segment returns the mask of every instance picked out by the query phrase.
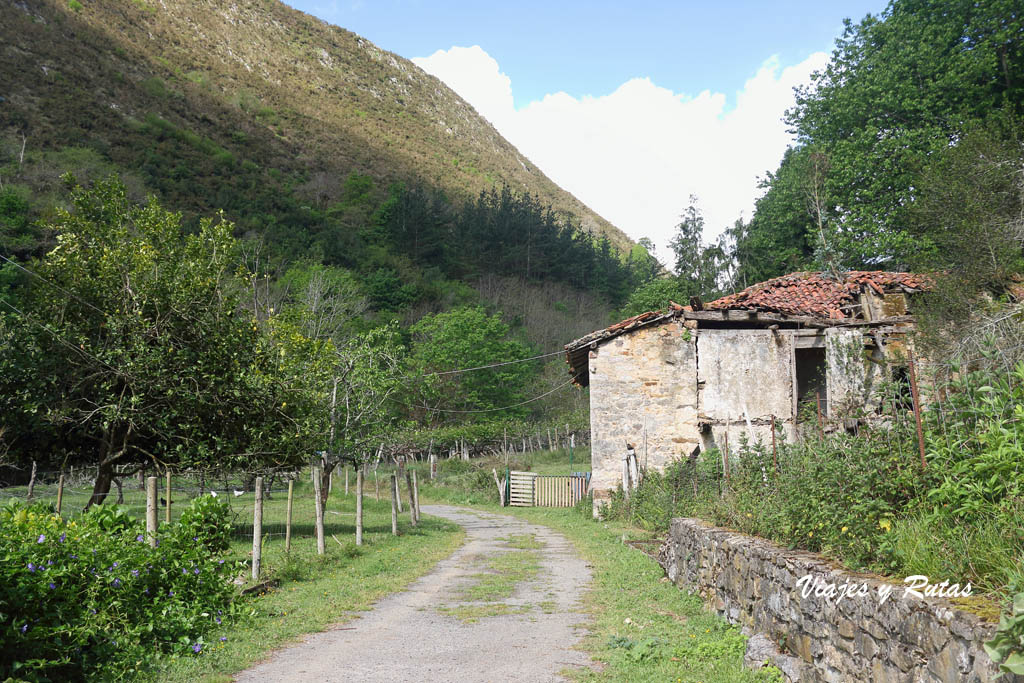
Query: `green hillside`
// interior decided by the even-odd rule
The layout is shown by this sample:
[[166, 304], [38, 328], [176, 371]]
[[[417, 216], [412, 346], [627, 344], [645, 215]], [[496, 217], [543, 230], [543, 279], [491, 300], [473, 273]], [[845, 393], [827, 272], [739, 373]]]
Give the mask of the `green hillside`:
[[[176, 3], [5, 0], [0, 25], [4, 40], [0, 53], [0, 117], [8, 156], [19, 153], [24, 132], [29, 152], [84, 145], [122, 168], [138, 172], [147, 185], [184, 210], [200, 212], [223, 208], [236, 211], [243, 227], [261, 227], [236, 205], [258, 185], [293, 192], [316, 206], [339, 199], [342, 178], [356, 171], [383, 183], [421, 178], [452, 196], [471, 195], [502, 184], [533, 195], [557, 211], [576, 216], [585, 231], [607, 236], [620, 251], [631, 243], [626, 236], [546, 177], [449, 88], [405, 59], [381, 49], [359, 36], [272, 1], [242, 3], [197, 0]], [[281, 207], [265, 207], [278, 214]]]
[[[586, 395], [570, 389], [560, 345], [610, 322], [633, 290], [661, 274], [647, 252], [544, 176], [453, 91], [406, 60], [278, 2], [0, 0], [0, 340], [0, 451], [20, 460], [101, 462], [107, 479], [130, 470], [128, 461], [155, 457], [193, 467], [257, 451], [274, 468], [307, 455], [317, 442], [334, 457], [361, 458], [384, 441], [446, 443], [531, 430], [535, 424], [582, 426], [586, 421]], [[338, 383], [352, 412], [350, 428], [335, 430]], [[445, 371], [511, 360], [513, 365], [453, 376]], [[110, 456], [114, 436], [134, 442]], [[200, 334], [199, 320], [218, 321]]]

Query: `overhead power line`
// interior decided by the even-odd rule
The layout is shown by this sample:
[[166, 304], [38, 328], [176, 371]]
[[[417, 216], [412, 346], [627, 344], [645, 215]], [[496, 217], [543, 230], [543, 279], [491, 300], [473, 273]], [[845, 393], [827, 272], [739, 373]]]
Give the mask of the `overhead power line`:
[[557, 355], [565, 354], [565, 350], [559, 350], [527, 358], [498, 362], [480, 366], [443, 371], [425, 373], [421, 375], [417, 375], [412, 377], [441, 376], [495, 368], [520, 363], [532, 361]]
[[[495, 368], [547, 358], [565, 353], [564, 349], [546, 353], [526, 358], [497, 362], [479, 366], [426, 373], [407, 377], [404, 379], [412, 379], [421, 377], [440, 376], [445, 376]], [[0, 253], [0, 258], [26, 273], [57, 289], [73, 299], [106, 317], [107, 313], [93, 304], [81, 298], [74, 293], [5, 256]], [[16, 311], [28, 320], [32, 319], [20, 311]], [[44, 327], [49, 333], [54, 334], [50, 329]]]
[[107, 315], [104, 311], [61, 286], [49, 280], [29, 269], [1, 254], [0, 258], [17, 268], [61, 291], [74, 299], [105, 316]]
[[417, 408], [433, 412], [455, 414], [465, 414], [497, 412], [507, 410], [529, 404], [545, 398], [575, 381], [575, 376], [565, 382], [544, 393], [529, 399], [513, 404], [496, 408], [476, 409], [470, 409], [464, 410], [433, 408], [425, 405], [417, 404], [411, 405], [392, 400], [394, 402], [407, 408]]

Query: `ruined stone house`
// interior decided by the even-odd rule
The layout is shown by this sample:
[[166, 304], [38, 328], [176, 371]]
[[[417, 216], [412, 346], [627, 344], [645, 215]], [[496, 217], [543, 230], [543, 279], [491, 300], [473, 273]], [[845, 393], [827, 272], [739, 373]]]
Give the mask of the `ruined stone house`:
[[565, 345], [571, 373], [580, 386], [589, 386], [592, 439], [592, 489], [596, 511], [620, 484], [627, 444], [633, 445], [640, 467], [663, 469], [667, 463], [728, 442], [737, 445], [743, 440], [770, 442], [772, 423], [788, 439], [796, 439], [809, 418], [816, 426], [818, 409], [831, 424], [842, 423], [839, 418], [875, 413], [889, 397], [880, 395], [879, 386], [891, 387], [899, 366], [889, 363], [894, 357], [903, 358], [913, 319], [908, 313], [915, 294], [927, 289], [927, 278], [917, 274], [878, 271], [849, 271], [837, 277], [817, 272], [795, 273], [758, 284], [705, 305], [695, 299], [690, 307], [673, 304], [668, 311], [643, 313]]

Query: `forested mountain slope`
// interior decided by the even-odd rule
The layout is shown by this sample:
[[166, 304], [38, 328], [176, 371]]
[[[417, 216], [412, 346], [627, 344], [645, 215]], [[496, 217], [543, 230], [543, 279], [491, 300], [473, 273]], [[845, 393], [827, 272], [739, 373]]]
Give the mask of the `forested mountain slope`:
[[87, 146], [119, 168], [136, 172], [145, 186], [188, 214], [224, 209], [245, 229], [268, 230], [272, 234], [312, 230], [302, 206], [324, 207], [342, 198], [342, 180], [355, 171], [385, 186], [395, 180], [422, 179], [453, 198], [502, 185], [534, 195], [541, 203], [577, 217], [583, 230], [608, 237], [619, 250], [629, 249], [627, 237], [545, 176], [448, 87], [409, 62], [353, 34], [271, 0], [238, 3], [225, 0], [146, 1], [2, 0], [0, 7], [0, 123], [6, 161], [19, 157], [23, 141], [28, 152]]

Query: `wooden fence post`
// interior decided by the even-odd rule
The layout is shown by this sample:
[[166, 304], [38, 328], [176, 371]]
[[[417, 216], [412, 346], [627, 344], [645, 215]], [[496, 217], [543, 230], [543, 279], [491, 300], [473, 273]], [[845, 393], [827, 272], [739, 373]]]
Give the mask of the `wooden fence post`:
[[146, 518], [147, 536], [151, 547], [157, 547], [157, 538], [156, 534], [157, 528], [157, 477], [148, 477], [146, 491], [147, 495], [146, 510]]
[[919, 394], [916, 376], [915, 363], [912, 351], [908, 350], [908, 365], [916, 427], [916, 431], [919, 448], [920, 462], [923, 470], [927, 468], [921, 411], [920, 399]]
[[314, 487], [315, 519], [317, 550], [318, 555], [325, 555], [324, 523], [323, 504], [321, 497], [321, 478], [319, 468], [314, 467], [314, 475], [313, 479]]
[[723, 457], [724, 477], [727, 485], [729, 481], [729, 459], [728, 436], [729, 421], [727, 417], [726, 429], [723, 438]]
[[412, 486], [414, 505], [417, 521], [419, 521], [421, 512], [418, 494], [418, 483], [416, 470], [412, 470]]
[[816, 391], [816, 399], [817, 417], [819, 429], [819, 437], [823, 439], [823, 417], [821, 407], [821, 396], [820, 391]]
[[288, 484], [288, 488], [286, 512], [285, 550], [286, 553], [290, 552], [291, 542], [292, 518], [293, 502], [294, 480], [289, 480]]
[[166, 502], [165, 521], [167, 524], [171, 524], [171, 508], [172, 504], [171, 491], [172, 491], [171, 484], [171, 472], [169, 467], [166, 472], [166, 485], [165, 487], [166, 491], [165, 498]]
[[253, 526], [252, 575], [253, 582], [260, 578], [261, 562], [262, 538], [263, 496], [263, 477], [256, 477], [255, 482], [255, 492]]
[[396, 492], [397, 511], [400, 515], [404, 511], [401, 498], [400, 485], [400, 479], [398, 476], [398, 472], [395, 475], [395, 482], [394, 484]]
[[398, 535], [398, 509], [397, 505], [398, 497], [398, 490], [397, 475], [393, 473], [390, 476], [391, 492], [392, 514], [391, 520], [392, 522], [392, 531], [393, 535]]
[[771, 417], [772, 451], [773, 455], [773, 466], [776, 473], [778, 472], [777, 457], [776, 434], [776, 428], [775, 417], [773, 414]]
[[61, 512], [65, 477], [65, 476], [62, 472], [59, 477], [58, 484], [57, 498], [56, 507], [56, 512], [59, 516]]
[[410, 515], [412, 526], [417, 526], [418, 522], [412, 480], [411, 468], [406, 468], [405, 473], [405, 477], [407, 486], [407, 490], [409, 499]]
[[347, 465], [344, 467], [345, 477], [345, 496], [347, 497], [349, 494], [349, 471]]
[[378, 502], [380, 498], [379, 493], [379, 485], [378, 474], [376, 469], [374, 469], [375, 489], [375, 498]]
[[363, 494], [364, 474], [362, 468], [357, 468], [356, 473], [356, 545], [362, 545], [363, 538]]

